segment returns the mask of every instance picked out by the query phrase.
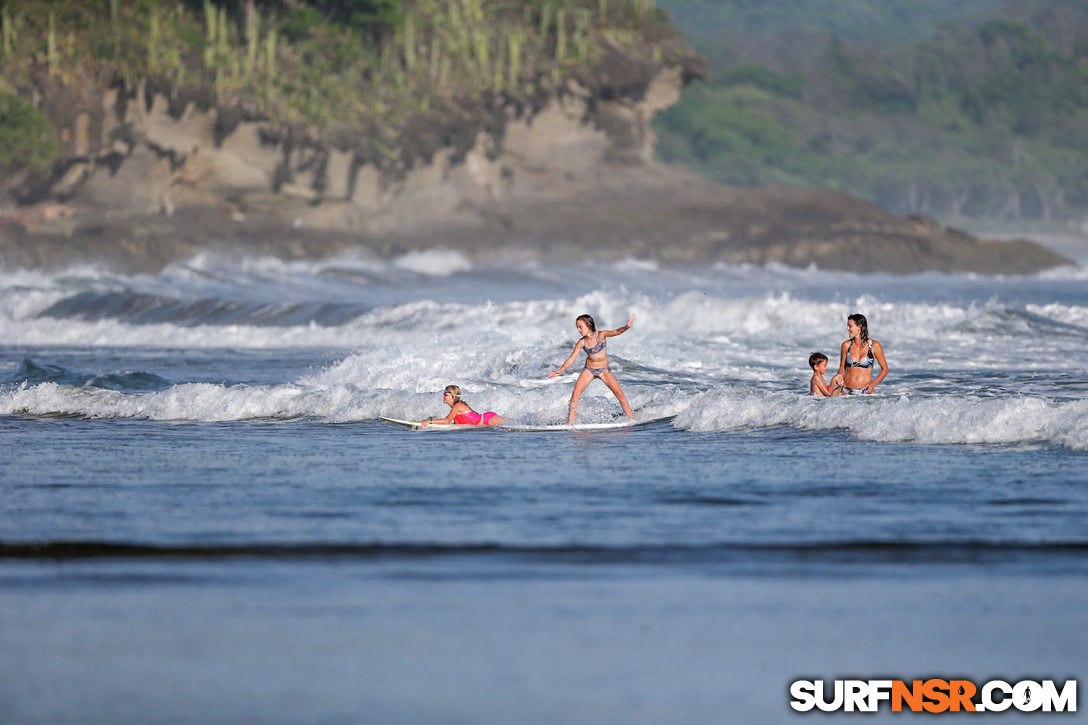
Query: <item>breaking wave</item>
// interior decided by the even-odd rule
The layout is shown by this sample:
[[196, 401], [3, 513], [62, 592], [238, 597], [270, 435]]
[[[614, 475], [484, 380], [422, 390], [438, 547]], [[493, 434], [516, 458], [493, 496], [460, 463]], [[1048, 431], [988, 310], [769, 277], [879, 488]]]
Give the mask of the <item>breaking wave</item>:
[[[293, 420], [358, 423], [386, 415], [421, 417], [442, 411], [435, 393], [448, 383], [462, 385], [471, 404], [529, 423], [563, 420], [573, 377], [548, 379], [575, 344], [574, 316], [589, 312], [605, 330], [637, 314], [633, 330], [609, 341], [610, 362], [637, 414], [646, 418], [676, 417], [674, 425], [682, 431], [724, 431], [784, 425], [801, 430], [841, 430], [861, 439], [929, 443], [1050, 443], [1080, 450], [1088, 448], [1088, 312], [1079, 271], [1054, 272], [1036, 279], [929, 275], [905, 278], [751, 266], [670, 270], [636, 260], [569, 268], [527, 263], [476, 263], [455, 252], [434, 250], [387, 261], [350, 257], [296, 263], [264, 259], [233, 261], [201, 256], [152, 275], [122, 276], [88, 266], [56, 273], [0, 271], [0, 340], [16, 354], [0, 363], [0, 414], [192, 421]], [[873, 337], [882, 342], [893, 373], [872, 398], [817, 401], [807, 397], [808, 353], [823, 350], [835, 366], [846, 314], [861, 310], [868, 316]], [[197, 377], [185, 365], [191, 350], [250, 351], [249, 357], [275, 362], [275, 350], [322, 349], [322, 365], [283, 375], [272, 363], [259, 379], [245, 373]], [[591, 385], [578, 415], [587, 422], [614, 420], [619, 408], [604, 386]], [[143, 371], [97, 362], [101, 349], [137, 348], [155, 362]], [[52, 357], [49, 348], [94, 350], [72, 362]]]
[[1055, 444], [1078, 450], [1088, 450], [1088, 400], [1061, 402], [1026, 396], [999, 398], [948, 395], [921, 397], [880, 395], [822, 399], [810, 398], [788, 393], [765, 393], [735, 388], [709, 391], [699, 396], [675, 418], [674, 425], [688, 431], [724, 431], [781, 426], [814, 431], [845, 430], [858, 439], [886, 442], [910, 442], [928, 444], [993, 444], [1044, 443]]

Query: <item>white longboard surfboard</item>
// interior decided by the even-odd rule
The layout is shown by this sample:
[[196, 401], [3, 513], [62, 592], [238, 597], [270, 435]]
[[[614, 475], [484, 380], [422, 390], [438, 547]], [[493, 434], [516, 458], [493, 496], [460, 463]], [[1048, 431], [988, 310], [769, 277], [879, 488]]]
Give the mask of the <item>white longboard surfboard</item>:
[[[388, 417], [380, 416], [379, 420], [404, 427], [410, 430], [422, 430], [422, 421], [405, 420]], [[445, 424], [436, 423], [431, 423], [425, 430], [452, 430], [459, 429], [468, 430], [478, 427], [471, 425]]]
[[411, 430], [433, 430], [437, 431], [485, 429], [492, 429], [516, 432], [586, 431], [603, 431], [629, 428], [656, 422], [663, 418], [641, 421], [625, 421], [605, 423], [587, 423], [570, 425], [564, 424], [536, 425], [529, 425], [505, 423], [499, 426], [479, 426], [475, 425], [431, 423], [426, 428], [422, 428], [421, 421], [405, 420], [382, 416], [378, 418], [384, 422], [401, 426]]
[[534, 425], [505, 424], [501, 427], [507, 431], [528, 432], [573, 431], [599, 431], [614, 430], [634, 427], [640, 423], [636, 421], [627, 422], [603, 423], [564, 424]]

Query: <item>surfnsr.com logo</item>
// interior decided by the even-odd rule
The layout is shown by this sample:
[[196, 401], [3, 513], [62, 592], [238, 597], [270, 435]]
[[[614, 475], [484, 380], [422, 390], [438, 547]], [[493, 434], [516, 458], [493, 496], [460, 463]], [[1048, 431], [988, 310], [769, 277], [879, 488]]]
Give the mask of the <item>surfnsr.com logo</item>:
[[903, 711], [935, 713], [958, 712], [1002, 712], [1011, 708], [1023, 712], [1077, 712], [1077, 680], [1067, 680], [1060, 687], [1052, 680], [1008, 682], [1001, 680], [991, 680], [979, 686], [968, 680], [930, 678], [924, 681], [844, 679], [826, 683], [822, 680], [795, 680], [790, 687], [790, 705], [795, 711], [808, 712], [816, 709], [826, 712], [876, 712], [886, 703], [894, 713]]

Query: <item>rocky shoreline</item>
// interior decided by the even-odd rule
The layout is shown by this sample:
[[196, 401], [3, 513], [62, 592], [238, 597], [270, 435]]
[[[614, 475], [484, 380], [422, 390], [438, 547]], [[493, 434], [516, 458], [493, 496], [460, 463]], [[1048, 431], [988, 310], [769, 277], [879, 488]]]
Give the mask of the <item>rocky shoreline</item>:
[[288, 260], [313, 259], [348, 253], [386, 258], [433, 248], [454, 249], [477, 261], [495, 257], [561, 262], [639, 258], [675, 267], [711, 263], [778, 263], [801, 267], [907, 274], [931, 271], [994, 274], [1030, 273], [1075, 263], [1054, 251], [1027, 240], [984, 240], [953, 229], [945, 229], [929, 218], [900, 218], [851, 197], [826, 190], [779, 188], [729, 189], [666, 168], [655, 178], [642, 169], [623, 192], [615, 187], [569, 199], [522, 200], [472, 209], [472, 220], [380, 234], [292, 225], [274, 219], [246, 217], [220, 206], [193, 206], [175, 209], [172, 214], [120, 215], [54, 205], [0, 215], [0, 264], [7, 268], [56, 269], [80, 263], [100, 264], [127, 273], [151, 273], [205, 251], [233, 257], [264, 256]]

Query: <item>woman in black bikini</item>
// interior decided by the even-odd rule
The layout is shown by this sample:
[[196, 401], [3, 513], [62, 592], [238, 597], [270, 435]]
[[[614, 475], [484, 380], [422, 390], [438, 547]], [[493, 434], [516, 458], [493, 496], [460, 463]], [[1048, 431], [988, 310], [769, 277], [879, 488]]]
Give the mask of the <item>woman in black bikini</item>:
[[573, 424], [578, 402], [585, 388], [593, 379], [598, 378], [615, 394], [625, 414], [633, 419], [634, 415], [616, 379], [609, 369], [606, 348], [606, 338], [621, 334], [630, 328], [634, 320], [633, 314], [624, 326], [618, 329], [597, 331], [592, 317], [587, 314], [576, 317], [576, 328], [582, 337], [576, 344], [572, 353], [559, 369], [549, 372], [549, 377], [559, 376], [573, 362], [580, 349], [587, 353], [585, 366], [580, 373], [575, 385], [569, 404], [568, 425]]
[[[888, 369], [881, 343], [869, 338], [866, 316], [856, 313], [848, 316], [847, 325], [848, 339], [842, 343], [839, 369], [831, 383], [843, 386], [843, 394], [848, 395], [867, 394], [872, 393], [874, 389], [888, 374]], [[880, 366], [880, 374], [873, 380], [874, 361]]]

